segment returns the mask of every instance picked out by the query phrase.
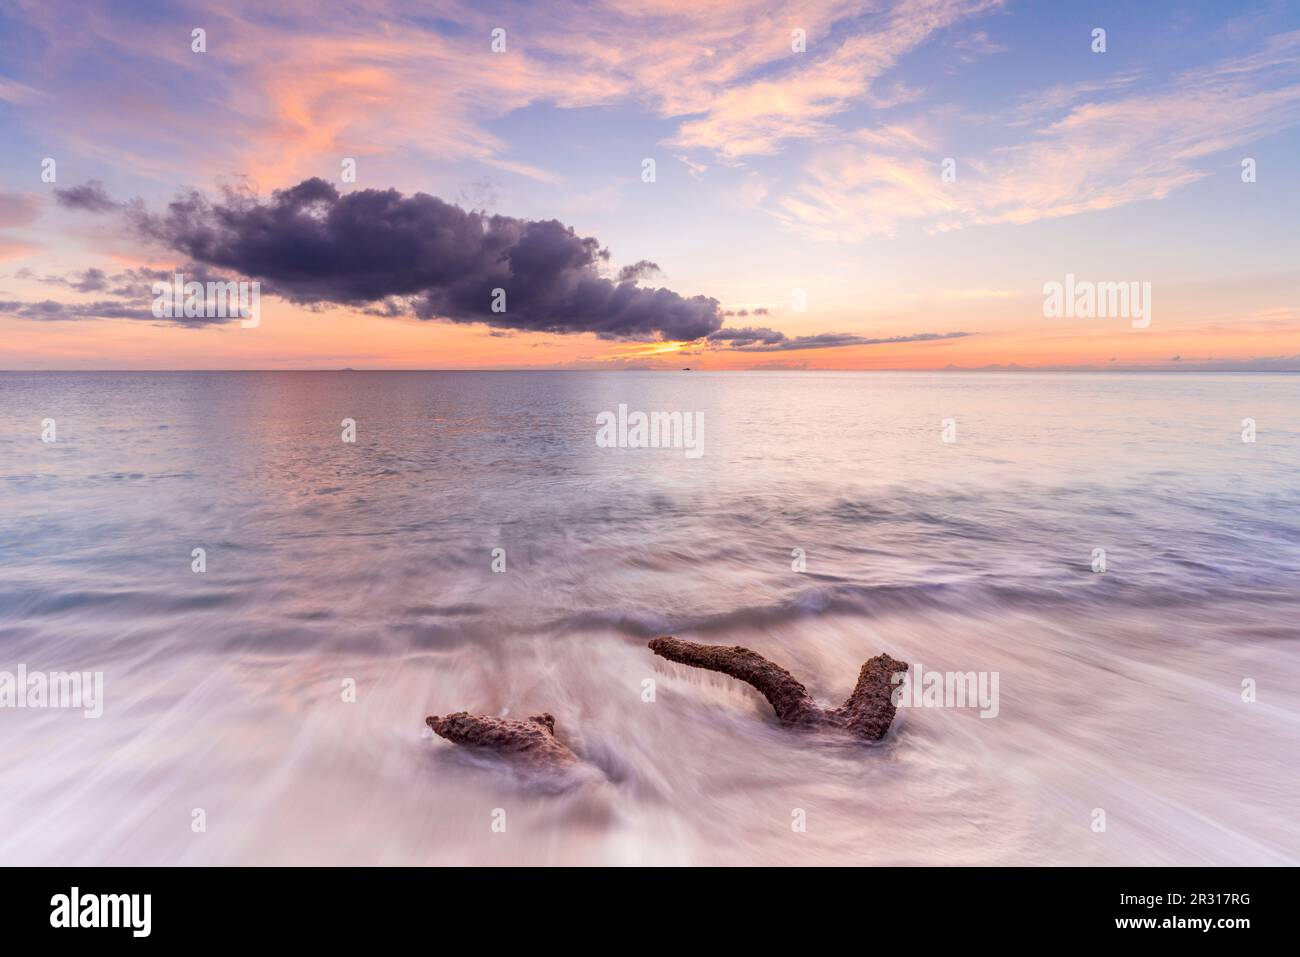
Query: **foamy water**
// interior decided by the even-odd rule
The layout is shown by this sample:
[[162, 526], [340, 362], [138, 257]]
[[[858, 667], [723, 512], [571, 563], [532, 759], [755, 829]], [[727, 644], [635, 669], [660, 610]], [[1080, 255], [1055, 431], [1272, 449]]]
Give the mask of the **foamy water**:
[[[572, 373], [0, 374], [0, 670], [103, 671], [104, 717], [66, 710], [0, 710], [0, 861], [11, 864], [458, 864], [968, 863], [1275, 864], [1300, 862], [1300, 487], [1300, 379], [1284, 375]], [[869, 748], [786, 731], [748, 686], [656, 659], [644, 646], [656, 634], [751, 647], [788, 667], [824, 702], [841, 702], [865, 659], [882, 651], [930, 670], [999, 673], [998, 716], [970, 708], [904, 709], [885, 743]], [[427, 735], [424, 715], [460, 710], [521, 717], [544, 710], [587, 764], [568, 780], [538, 780]], [[703, 412], [705, 453], [596, 447], [596, 415], [618, 407]], [[1258, 442], [1240, 441], [1244, 417], [1257, 421]], [[342, 419], [357, 421], [356, 444], [340, 441]], [[207, 572], [191, 571], [193, 548], [206, 549]], [[956, 419], [956, 442], [941, 442], [942, 419]], [[41, 442], [44, 419], [56, 420], [57, 442]], [[1093, 549], [1106, 549], [1106, 572], [1092, 571]], [[505, 549], [506, 572], [491, 571], [495, 548]], [[792, 571], [793, 548], [806, 552], [806, 571]]]

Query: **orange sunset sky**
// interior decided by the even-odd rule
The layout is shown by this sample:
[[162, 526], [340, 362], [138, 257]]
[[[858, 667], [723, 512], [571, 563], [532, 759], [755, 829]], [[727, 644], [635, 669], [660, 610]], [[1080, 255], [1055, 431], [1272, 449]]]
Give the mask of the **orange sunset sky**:
[[[664, 368], [1300, 370], [1300, 16], [1294, 6], [1180, 3], [1067, 5], [968, 0], [605, 3], [356, 3], [330, 13], [322, 4], [224, 4], [221, 10], [126, 4], [59, 12], [59, 3], [9, 3], [0, 22], [0, 369]], [[261, 283], [259, 324], [160, 318], [151, 311], [151, 281], [175, 273]], [[1082, 281], [1150, 283], [1150, 325], [1137, 329], [1126, 316], [1047, 317], [1043, 287], [1070, 274]], [[494, 288], [510, 297], [502, 313], [488, 306]]]

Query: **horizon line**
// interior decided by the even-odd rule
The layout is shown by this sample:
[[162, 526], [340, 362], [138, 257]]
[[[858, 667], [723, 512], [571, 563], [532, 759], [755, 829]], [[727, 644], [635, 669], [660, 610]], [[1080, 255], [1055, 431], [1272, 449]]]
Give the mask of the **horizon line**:
[[335, 368], [266, 369], [258, 368], [198, 369], [0, 369], [0, 375], [17, 374], [163, 374], [196, 373], [226, 374], [231, 373], [552, 373], [626, 373], [637, 372], [670, 373], [687, 371], [718, 374], [772, 373], [939, 373], [1044, 373], [1089, 375], [1122, 373], [1126, 374], [1179, 375], [1214, 374], [1300, 374], [1300, 369], [1206, 369], [1100, 368], [1006, 367], [945, 367], [929, 369], [837, 369], [833, 368], [713, 369], [616, 368], [610, 369], [504, 368], [382, 368], [362, 369], [350, 368]]

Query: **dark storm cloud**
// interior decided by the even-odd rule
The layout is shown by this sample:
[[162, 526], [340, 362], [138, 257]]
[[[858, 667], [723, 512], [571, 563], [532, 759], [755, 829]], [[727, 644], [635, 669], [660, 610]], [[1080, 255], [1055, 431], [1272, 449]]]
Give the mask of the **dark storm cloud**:
[[106, 212], [118, 208], [120, 204], [113, 201], [108, 195], [101, 182], [93, 179], [83, 184], [65, 189], [55, 189], [55, 194], [58, 204], [63, 207], [97, 213]]
[[967, 332], [923, 333], [897, 337], [875, 338], [843, 333], [830, 333], [793, 337], [772, 329], [747, 327], [721, 329], [707, 336], [710, 342], [727, 349], [748, 352], [788, 351], [853, 346], [876, 345], [962, 338], [972, 334]]
[[[159, 216], [135, 207], [128, 213], [137, 230], [200, 263], [264, 281], [268, 292], [300, 303], [369, 306], [382, 312], [409, 312], [421, 318], [484, 323], [497, 327], [556, 333], [591, 332], [603, 338], [693, 340], [717, 330], [722, 322], [717, 300], [701, 296], [686, 298], [668, 289], [637, 286], [635, 280], [653, 264], [637, 263], [633, 275], [614, 282], [599, 273], [609, 255], [594, 238], [582, 237], [557, 220], [527, 220], [466, 210], [426, 194], [368, 189], [342, 195], [328, 182], [315, 177], [274, 193], [266, 202], [247, 192], [228, 189], [217, 203], [194, 191], [179, 197]], [[504, 312], [493, 312], [497, 289], [505, 290]]]
[[[371, 315], [485, 324], [496, 329], [554, 333], [593, 333], [605, 339], [707, 341], [709, 348], [751, 352], [786, 351], [956, 338], [968, 333], [926, 334], [880, 339], [837, 333], [792, 337], [768, 328], [722, 329], [724, 316], [767, 316], [766, 307], [723, 314], [716, 300], [638, 284], [660, 273], [657, 263], [643, 259], [620, 269], [613, 280], [602, 274], [611, 257], [595, 238], [581, 236], [558, 220], [528, 220], [465, 209], [426, 194], [370, 189], [342, 194], [327, 181], [314, 177], [263, 199], [245, 187], [227, 186], [216, 201], [195, 190], [181, 194], [160, 213], [150, 213], [142, 202], [115, 203], [96, 181], [58, 192], [60, 204], [99, 213], [118, 211], [138, 234], [188, 258], [186, 280], [226, 279], [209, 273], [226, 272], [261, 281], [264, 292], [316, 309], [345, 305]], [[124, 313], [140, 304], [139, 284], [170, 278], [170, 271], [133, 270], [110, 278], [92, 268], [76, 278], [52, 280], [84, 292], [103, 290], [125, 297]], [[59, 312], [46, 304], [25, 303], [20, 314], [30, 317], [75, 318], [80, 305]]]

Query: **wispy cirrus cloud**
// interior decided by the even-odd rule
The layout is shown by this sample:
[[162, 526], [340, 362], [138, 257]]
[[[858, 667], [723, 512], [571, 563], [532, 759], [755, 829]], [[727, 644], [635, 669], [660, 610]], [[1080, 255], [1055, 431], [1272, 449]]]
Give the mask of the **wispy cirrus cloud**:
[[887, 10], [882, 24], [870, 26], [832, 46], [829, 54], [787, 57], [792, 67], [780, 76], [736, 83], [716, 93], [704, 106], [703, 115], [683, 122], [672, 144], [706, 149], [731, 159], [775, 152], [788, 140], [813, 138], [827, 131], [827, 119], [871, 95], [875, 83], [896, 65], [901, 57], [921, 45], [943, 27], [1000, 6], [1000, 0], [908, 0]]
[[5, 102], [13, 104], [23, 104], [32, 102], [40, 99], [40, 93], [31, 87], [4, 77], [0, 77], [0, 102]]
[[[492, 120], [535, 101], [573, 107], [603, 102], [622, 91], [614, 80], [549, 64], [521, 50], [499, 57], [490, 52], [488, 29], [441, 30], [437, 23], [487, 21], [472, 5], [449, 2], [414, 5], [398, 1], [354, 4], [283, 5], [274, 11], [254, 2], [180, 3], [164, 13], [87, 5], [70, 20], [66, 4], [20, 2], [12, 14], [28, 31], [20, 48], [15, 41], [4, 53], [40, 79], [45, 100], [58, 106], [28, 110], [27, 121], [87, 155], [130, 162], [135, 168], [159, 174], [247, 175], [265, 186], [276, 186], [321, 170], [322, 158], [411, 155], [448, 162], [470, 160], [537, 180], [554, 182], [556, 174], [509, 154], [509, 144], [487, 129]], [[198, 23], [207, 31], [207, 53], [190, 51], [190, 29]], [[96, 84], [84, 83], [88, 67], [100, 74]]]
[[1018, 224], [1106, 209], [1144, 200], [1160, 199], [1211, 174], [1210, 158], [1300, 123], [1300, 30], [1271, 38], [1257, 53], [1177, 76], [1162, 88], [1103, 100], [1091, 97], [1128, 86], [1129, 76], [1110, 84], [1085, 83], [1079, 90], [1057, 89], [1031, 103], [1022, 103], [1002, 118], [1007, 129], [1017, 127], [1027, 114], [1043, 116], [1059, 110], [1026, 139], [995, 147], [974, 158], [962, 158], [956, 183], [941, 180], [940, 158], [961, 153], [952, 136], [939, 136], [929, 122], [859, 131], [822, 150], [806, 164], [804, 181], [776, 201], [771, 211], [788, 226], [819, 239], [858, 242], [872, 235], [893, 235], [900, 225], [911, 222], [929, 231], [945, 231], [977, 224]]
[[[729, 159], [776, 152], [787, 141], [819, 135], [828, 119], [859, 101], [897, 99], [904, 87], [876, 88], [901, 57], [953, 24], [998, 7], [1003, 0], [807, 0], [792, 6], [754, 0], [725, 4], [560, 0], [541, 5], [494, 6], [454, 0], [416, 4], [395, 0], [350, 4], [285, 5], [274, 12], [255, 2], [180, 3], [165, 16], [91, 6], [78, 10], [74, 31], [60, 3], [18, 1], [15, 13], [32, 35], [8, 53], [38, 76], [56, 110], [30, 111], [28, 117], [87, 153], [129, 159], [141, 170], [246, 174], [266, 188], [321, 173], [321, 157], [416, 155], [445, 162], [470, 161], [544, 182], [557, 183], [559, 174], [512, 152], [511, 144], [491, 129], [493, 121], [534, 103], [566, 108], [630, 103], [678, 125], [668, 144]], [[188, 31], [201, 22], [207, 32], [208, 54], [191, 53]], [[506, 53], [493, 54], [488, 41], [493, 28], [506, 29]], [[793, 54], [790, 35], [795, 26], [807, 34], [808, 52]], [[87, 87], [79, 65], [97, 68], [102, 80]], [[31, 98], [15, 85], [14, 102], [29, 103]]]

